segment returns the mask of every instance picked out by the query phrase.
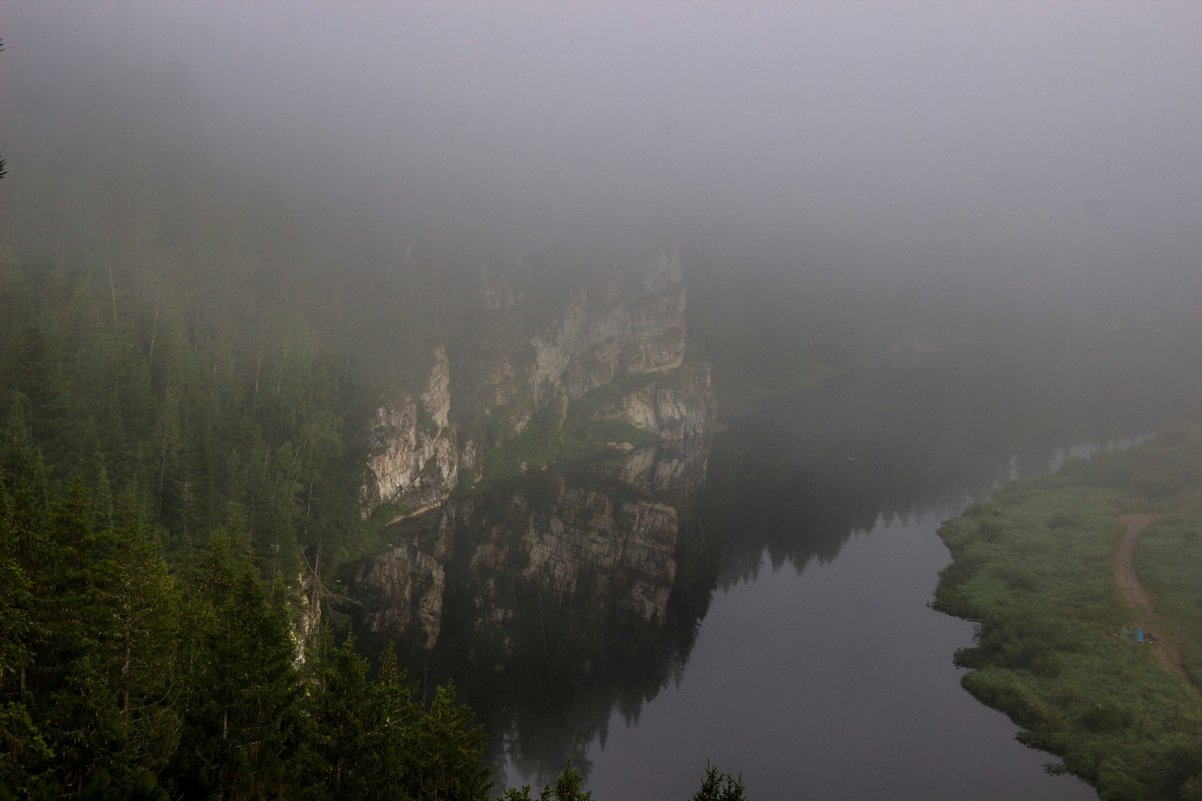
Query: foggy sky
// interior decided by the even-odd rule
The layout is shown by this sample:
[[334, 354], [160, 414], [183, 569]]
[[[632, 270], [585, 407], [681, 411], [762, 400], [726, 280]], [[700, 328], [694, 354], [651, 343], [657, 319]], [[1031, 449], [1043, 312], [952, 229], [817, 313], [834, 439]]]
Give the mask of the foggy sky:
[[11, 170], [1, 189], [19, 203], [25, 164], [67, 157], [68, 129], [93, 122], [80, 111], [100, 97], [122, 120], [89, 133], [89, 158], [137, 159], [160, 139], [184, 137], [233, 168], [246, 183], [282, 190], [301, 209], [324, 202], [407, 232], [430, 226], [535, 239], [582, 235], [601, 241], [674, 241], [717, 232], [779, 244], [801, 268], [832, 258], [872, 271], [1007, 272], [1037, 281], [1147, 272], [1183, 280], [1202, 272], [1202, 4], [1033, 3], [563, 4], [8, 3], [0, 10], [0, 149]]

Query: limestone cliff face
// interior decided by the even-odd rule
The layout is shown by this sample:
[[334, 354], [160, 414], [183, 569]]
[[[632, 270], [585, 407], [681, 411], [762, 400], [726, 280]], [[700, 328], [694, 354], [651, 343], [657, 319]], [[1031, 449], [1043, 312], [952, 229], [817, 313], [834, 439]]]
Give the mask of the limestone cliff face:
[[451, 388], [449, 365], [445, 348], [437, 347], [434, 353], [435, 362], [425, 386], [417, 398], [404, 396], [377, 409], [370, 432], [370, 440], [373, 451], [368, 464], [369, 476], [364, 489], [364, 506], [369, 511], [384, 502], [396, 503], [402, 516], [418, 514], [436, 506], [457, 486], [460, 468], [473, 469], [475, 465], [475, 446], [470, 440], [460, 443], [456, 426], [450, 422]]
[[622, 371], [634, 374], [663, 373], [677, 369], [683, 364], [686, 343], [685, 324], [686, 293], [678, 257], [662, 256], [637, 280], [591, 289], [578, 289], [571, 293], [565, 307], [553, 320], [549, 327], [530, 338], [535, 355], [530, 378], [535, 404], [562, 392], [570, 401], [579, 400], [592, 390], [609, 383]]
[[[413, 635], [426, 649], [436, 646], [448, 605], [471, 618], [460, 624], [483, 638], [492, 638], [502, 654], [512, 647], [512, 630], [521, 627], [533, 613], [544, 614], [543, 605], [552, 603], [558, 611], [580, 607], [585, 616], [604, 609], [643, 623], [663, 624], [676, 574], [676, 551], [683, 510], [687, 510], [705, 474], [706, 452], [703, 447], [647, 448], [602, 459], [581, 472], [547, 476], [539, 492], [501, 491], [452, 501], [408, 527], [397, 546], [360, 564], [352, 590], [363, 605], [365, 624], [375, 633], [391, 636]], [[453, 564], [457, 579], [453, 587], [447, 583], [448, 566]]]
[[[619, 390], [594, 415], [597, 420], [622, 421], [667, 441], [695, 437], [715, 412], [708, 365], [698, 358], [686, 360], [685, 310], [689, 299], [677, 254], [665, 254], [637, 272], [618, 271], [607, 280], [570, 290], [548, 316], [542, 308], [546, 320], [520, 342], [521, 348], [498, 355], [477, 396], [489, 399], [481, 412], [490, 420], [501, 422], [501, 431], [510, 438], [523, 433], [532, 417], [544, 410], [560, 426], [574, 406], [598, 390]], [[506, 284], [493, 272], [482, 295], [490, 312], [490, 325], [499, 337], [514, 329], [514, 315], [535, 316], [534, 301]]]
[[714, 406], [710, 372], [707, 364], [697, 367], [682, 367], [676, 371], [673, 380], [649, 383], [602, 407], [596, 414], [596, 419], [626, 422], [638, 429], [653, 433], [665, 440], [684, 440], [700, 436], [714, 413]]
[[426, 386], [417, 392], [388, 400], [377, 409], [369, 432], [372, 448], [363, 495], [365, 515], [384, 504], [392, 504], [397, 520], [437, 508], [456, 487], [463, 469], [475, 480], [484, 478], [475, 448], [497, 448], [524, 435], [535, 417], [558, 429], [578, 410], [591, 421], [624, 423], [667, 442], [698, 437], [715, 412], [709, 368], [699, 357], [687, 355], [686, 288], [677, 254], [664, 254], [639, 270], [616, 269], [554, 296], [521, 288], [503, 271], [483, 268], [480, 281], [475, 341], [460, 344], [457, 351], [436, 347]]

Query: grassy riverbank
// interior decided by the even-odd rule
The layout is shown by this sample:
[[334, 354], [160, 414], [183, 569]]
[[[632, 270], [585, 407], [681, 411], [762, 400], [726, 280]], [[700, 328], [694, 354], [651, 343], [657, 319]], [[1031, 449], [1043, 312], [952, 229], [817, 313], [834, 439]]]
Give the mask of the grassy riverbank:
[[[1202, 424], [1191, 423], [1163, 433], [1139, 447], [1071, 464], [1055, 476], [1006, 488], [985, 503], [975, 504], [940, 530], [955, 560], [942, 572], [934, 605], [951, 614], [980, 622], [976, 645], [956, 653], [957, 663], [969, 669], [962, 682], [980, 701], [1006, 712], [1023, 728], [1021, 741], [1061, 757], [1049, 770], [1073, 772], [1098, 788], [1103, 799], [1202, 799], [1202, 532]], [[1124, 576], [1118, 545], [1132, 520], [1151, 525], [1137, 536], [1133, 575]], [[1122, 630], [1141, 626], [1158, 637], [1153, 643], [1139, 645]], [[1144, 590], [1152, 608], [1142, 607], [1135, 593]]]

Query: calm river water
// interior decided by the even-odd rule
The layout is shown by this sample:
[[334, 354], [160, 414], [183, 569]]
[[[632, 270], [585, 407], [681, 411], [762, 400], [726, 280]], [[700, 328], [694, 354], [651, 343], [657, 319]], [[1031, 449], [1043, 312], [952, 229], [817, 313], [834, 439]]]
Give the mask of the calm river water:
[[774, 567], [765, 552], [754, 576], [718, 592], [706, 617], [683, 676], [644, 707], [636, 721], [615, 712], [608, 723], [608, 738], [588, 745], [589, 785], [598, 799], [685, 799], [698, 784], [703, 760], [743, 773], [751, 799], [1096, 799], [1092, 789], [1071, 778], [1047, 776], [1041, 769], [1052, 757], [1025, 748], [1013, 739], [1017, 728], [1002, 715], [979, 704], [960, 687], [950, 654], [972, 640], [972, 625], [926, 609], [939, 570], [949, 559], [934, 530], [955, 508], [886, 521], [852, 537], [833, 561]]
[[[722, 543], [705, 604], [682, 624], [690, 633], [653, 679], [641, 682], [634, 667], [606, 695], [585, 682], [539, 713], [537, 722], [516, 723], [505, 735], [497, 761], [507, 784], [546, 784], [570, 755], [598, 801], [688, 799], [699, 786], [707, 760], [727, 771], [742, 773], [750, 799], [975, 799], [1093, 799], [1097, 793], [1073, 777], [1051, 777], [1042, 768], [1055, 758], [1016, 742], [1017, 728], [1005, 716], [981, 705], [961, 688], [952, 653], [973, 640], [973, 624], [928, 609], [939, 571], [950, 561], [936, 528], [1002, 481], [1049, 470], [1064, 457], [1068, 443], [1098, 443], [1147, 430], [1155, 415], [1148, 409], [1123, 409], [1082, 419], [1071, 398], [1031, 395], [1032, 404], [1014, 403], [1021, 389], [972, 382], [973, 367], [951, 365], [942, 374], [902, 373], [788, 400], [736, 420], [712, 442], [705, 480], [696, 495], [694, 526], [681, 526], [681, 542]], [[950, 378], [966, 389], [952, 396], [944, 390]]]

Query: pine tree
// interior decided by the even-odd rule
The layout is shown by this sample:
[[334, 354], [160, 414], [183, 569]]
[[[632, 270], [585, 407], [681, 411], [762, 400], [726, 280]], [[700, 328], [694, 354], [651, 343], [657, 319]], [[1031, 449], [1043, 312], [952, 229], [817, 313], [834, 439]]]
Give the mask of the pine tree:
[[32, 629], [31, 601], [31, 582], [20, 562], [18, 551], [20, 539], [18, 529], [22, 524], [17, 505], [8, 488], [18, 481], [7, 477], [0, 467], [0, 585], [5, 589], [0, 594], [0, 788], [8, 788], [14, 792], [26, 791], [45, 777], [52, 755], [30, 715], [23, 696], [30, 655], [29, 639]]
[[337, 648], [332, 648], [332, 634], [326, 629], [315, 652], [310, 691], [306, 701], [307, 732], [305, 753], [300, 760], [305, 775], [306, 795], [311, 798], [348, 799], [365, 799], [379, 796], [371, 792], [375, 780], [371, 768], [371, 738], [376, 711], [373, 707], [373, 697], [367, 677], [367, 662], [355, 652], [353, 637], [349, 637]]
[[420, 801], [476, 801], [487, 798], [491, 784], [488, 771], [484, 766], [484, 751], [487, 739], [481, 727], [471, 725], [469, 709], [454, 704], [454, 688], [448, 685], [438, 687], [424, 714], [419, 717], [409, 734], [405, 751], [406, 769], [405, 783], [411, 795]]
[[706, 776], [701, 787], [694, 795], [692, 801], [746, 801], [742, 775], [734, 776], [721, 771], [713, 765], [707, 764], [706, 769]]
[[299, 740], [299, 678], [293, 666], [294, 653], [289, 619], [282, 591], [269, 598], [253, 565], [247, 537], [240, 515], [234, 514], [226, 526], [214, 532], [196, 570], [188, 612], [197, 635], [188, 643], [189, 685], [185, 702], [183, 736], [174, 766], [181, 788], [198, 794], [232, 798], [275, 797], [283, 795], [288, 780], [286, 769]]
[[[539, 797], [539, 801], [592, 801], [592, 794], [583, 790], [583, 778], [575, 769], [569, 759], [554, 786], [545, 786]], [[530, 793], [531, 789], [529, 785], [525, 785], [520, 788], [509, 788], [502, 797], [502, 801], [532, 801]]]
[[416, 688], [398, 667], [394, 645], [390, 644], [383, 652], [376, 681], [371, 688], [373, 721], [368, 737], [368, 759], [364, 767], [372, 778], [370, 784], [379, 797], [391, 801], [404, 801], [410, 798], [406, 779], [407, 761], [406, 752], [409, 742], [409, 732], [421, 712], [416, 696]]
[[[177, 661], [180, 621], [180, 601], [175, 584], [160, 554], [160, 539], [150, 516], [149, 501], [133, 489], [127, 489], [118, 496], [113, 537], [114, 553], [107, 581], [109, 614], [113, 622], [106, 645], [107, 662], [120, 716], [121, 763], [130, 777], [161, 771], [178, 745], [179, 718], [178, 703], [184, 679]], [[113, 772], [124, 785], [127, 777]]]
[[63, 367], [63, 357], [58, 342], [39, 325], [30, 325], [18, 337], [11, 350], [7, 373], [7, 382], [13, 393], [12, 398], [19, 394], [23, 399], [23, 413], [35, 441], [43, 451], [52, 467], [60, 465], [71, 444], [66, 433], [73, 426], [67, 425], [70, 408], [69, 386]]
[[119, 723], [102, 646], [110, 632], [112, 621], [102, 588], [111, 567], [112, 550], [111, 531], [95, 531], [91, 525], [92, 502], [82, 478], [73, 479], [66, 493], [52, 502], [49, 519], [49, 535], [43, 563], [35, 581], [36, 650], [33, 668], [36, 720], [43, 728], [49, 747], [54, 751], [58, 774], [66, 791], [78, 792], [96, 772], [104, 768], [119, 745]]

